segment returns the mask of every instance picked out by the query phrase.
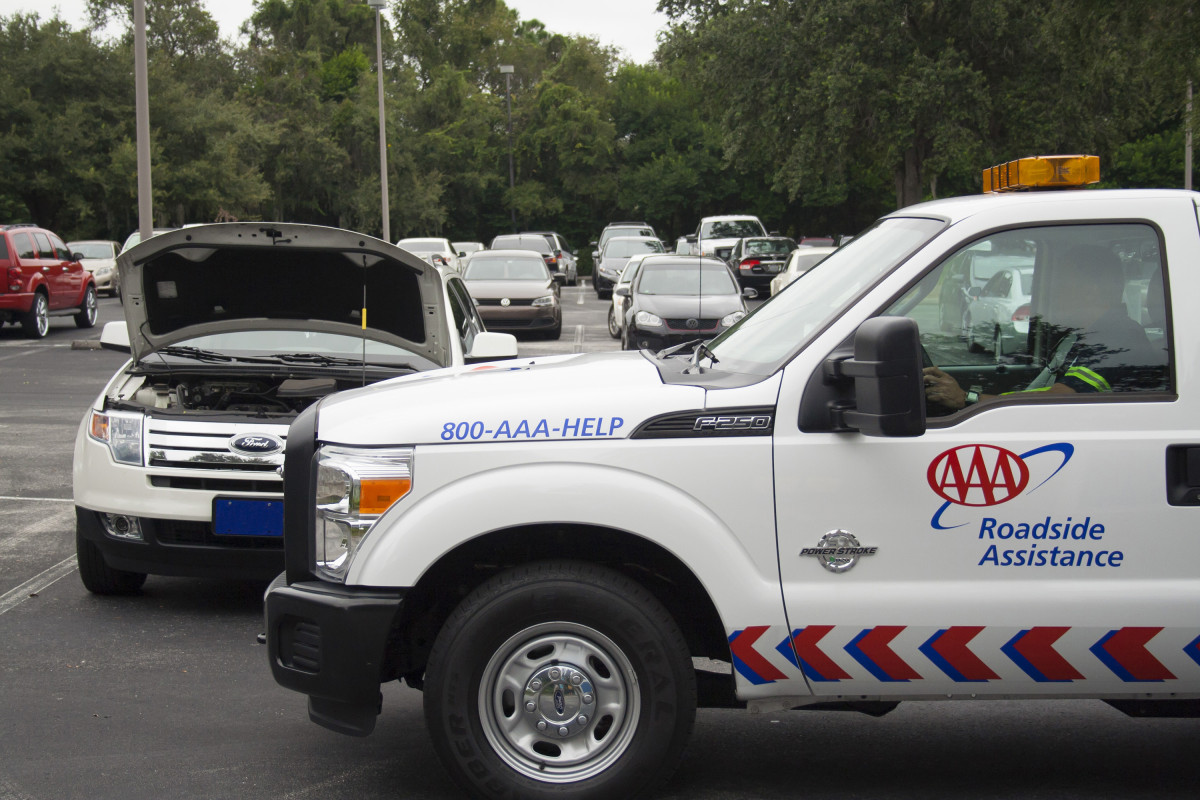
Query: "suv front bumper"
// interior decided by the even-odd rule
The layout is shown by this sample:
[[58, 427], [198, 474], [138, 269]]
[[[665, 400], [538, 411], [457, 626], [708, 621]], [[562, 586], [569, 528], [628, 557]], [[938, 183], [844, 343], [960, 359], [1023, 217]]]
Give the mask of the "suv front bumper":
[[388, 641], [403, 600], [405, 590], [357, 589], [315, 580], [287, 584], [285, 573], [273, 580], [265, 595], [264, 608], [269, 659], [274, 679], [282, 686], [309, 696], [309, 719], [332, 730], [350, 735], [365, 736], [373, 730], [381, 705], [380, 685], [385, 678], [384, 669], [388, 656]]

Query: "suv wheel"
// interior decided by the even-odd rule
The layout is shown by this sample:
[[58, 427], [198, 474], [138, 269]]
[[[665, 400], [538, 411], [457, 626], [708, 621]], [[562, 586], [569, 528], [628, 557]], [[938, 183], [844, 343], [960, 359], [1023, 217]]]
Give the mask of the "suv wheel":
[[83, 329], [92, 328], [95, 324], [98, 316], [97, 299], [97, 295], [94, 286], [90, 286], [86, 289], [84, 302], [79, 311], [74, 317], [76, 326]]
[[86, 589], [94, 594], [107, 595], [123, 595], [136, 593], [145, 584], [146, 574], [115, 569], [106, 563], [99, 549], [93, 542], [89, 541], [77, 530], [76, 537], [78, 570], [82, 581]]
[[21, 318], [21, 326], [27, 337], [37, 339], [44, 338], [48, 332], [48, 300], [46, 295], [40, 291], [35, 294], [31, 309]]

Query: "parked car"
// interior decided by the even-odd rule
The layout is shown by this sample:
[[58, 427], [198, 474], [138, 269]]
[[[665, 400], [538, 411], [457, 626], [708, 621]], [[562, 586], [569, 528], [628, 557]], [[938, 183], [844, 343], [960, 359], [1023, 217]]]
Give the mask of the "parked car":
[[727, 215], [702, 218], [695, 233], [687, 237], [690, 253], [716, 257], [726, 261], [738, 239], [749, 237], [765, 237], [769, 235], [762, 223], [756, 216], [746, 215]]
[[[118, 255], [123, 252], [132, 248], [141, 242], [141, 234], [140, 230], [134, 230], [126, 239], [121, 246]], [[151, 237], [156, 236], [178, 229], [173, 227], [160, 227], [156, 228], [152, 228]]]
[[469, 258], [462, 275], [485, 323], [492, 329], [534, 334], [550, 339], [559, 339], [562, 323], [559, 282], [551, 276], [540, 254], [526, 250], [496, 250], [488, 249]]
[[616, 282], [609, 307], [607, 324], [610, 336], [615, 339], [621, 339], [625, 321], [625, 314], [629, 301], [628, 292], [619, 293], [615, 290], [622, 286], [628, 287], [636, 275], [642, 262], [651, 253], [640, 253], [630, 257]]
[[68, 249], [79, 256], [84, 269], [92, 274], [97, 292], [106, 293], [112, 296], [119, 296], [120, 290], [116, 267], [116, 257], [121, 245], [118, 242], [107, 240], [81, 240], [66, 243]]
[[578, 268], [576, 255], [561, 235], [555, 232], [545, 231], [527, 232], [544, 236], [551, 245], [559, 259], [558, 270], [564, 274], [566, 286], [576, 286], [578, 281]]
[[806, 247], [798, 248], [790, 253], [784, 269], [770, 281], [770, 296], [778, 294], [783, 288], [798, 278], [835, 251], [836, 247]]
[[540, 253], [547, 268], [558, 283], [568, 283], [568, 276], [564, 269], [567, 265], [557, 249], [545, 235], [538, 233], [522, 233], [501, 235], [494, 237], [488, 249], [506, 249], [529, 250]]
[[838, 245], [838, 240], [830, 236], [804, 236], [799, 239], [798, 246], [803, 247], [834, 247]]
[[772, 279], [784, 269], [789, 255], [796, 247], [795, 241], [787, 237], [751, 237], [741, 239], [735, 244], [727, 261], [742, 287], [755, 289], [757, 294], [765, 293]]
[[1004, 268], [996, 272], [981, 289], [971, 288], [970, 293], [972, 298], [963, 316], [963, 335], [971, 351], [987, 350], [998, 357], [1018, 351], [1028, 338], [1034, 275], [1034, 267], [1019, 268]]
[[0, 324], [8, 323], [19, 324], [29, 338], [44, 338], [48, 332], [50, 316], [72, 315], [78, 328], [93, 328], [97, 317], [97, 292], [92, 274], [85, 269], [78, 254], [72, 253], [62, 239], [49, 230], [28, 224], [0, 225], [0, 275], [6, 279], [0, 285]]
[[456, 271], [460, 271], [460, 262], [458, 253], [448, 240], [443, 238], [405, 238], [396, 242], [397, 246], [415, 254], [435, 266], [442, 266]]
[[629, 295], [630, 300], [622, 336], [622, 349], [661, 350], [693, 340], [713, 338], [735, 324], [746, 315], [745, 298], [727, 264], [720, 260], [663, 254], [644, 258], [635, 280], [620, 291]]
[[[259, 222], [199, 226], [158, 236], [118, 256], [127, 319], [104, 326], [101, 345], [131, 354], [86, 412], [75, 441], [73, 474], [78, 568], [86, 589], [99, 594], [133, 593], [152, 574], [268, 579], [283, 569], [281, 464], [289, 424], [321, 397], [381, 380], [477, 361], [517, 356], [512, 335], [487, 331], [460, 276], [388, 243], [350, 231], [309, 225]], [[352, 529], [328, 530], [330, 537], [359, 535]]]
[[615, 237], [608, 240], [597, 259], [593, 277], [593, 286], [599, 299], [611, 296], [612, 288], [629, 258], [636, 254], [664, 253], [664, 248], [661, 241], [655, 237]]
[[948, 332], [962, 332], [965, 328], [964, 315], [971, 300], [971, 289], [981, 289], [995, 273], [1004, 268], [1013, 267], [1019, 268], [1035, 266], [1033, 253], [1023, 252], [1018, 245], [1007, 245], [1015, 249], [1003, 253], [992, 249], [992, 242], [988, 241], [954, 255], [943, 275], [940, 286], [938, 300], [939, 323], [941, 330]]
[[616, 237], [645, 237], [658, 238], [652, 226], [644, 222], [626, 221], [624, 222], [612, 222], [605, 226], [597, 240], [590, 243], [594, 249], [592, 253], [593, 262], [598, 260], [601, 252], [609, 239]]
[[480, 242], [468, 241], [462, 242], [452, 242], [452, 248], [458, 255], [460, 259], [467, 257], [476, 252], [486, 249], [484, 244]]

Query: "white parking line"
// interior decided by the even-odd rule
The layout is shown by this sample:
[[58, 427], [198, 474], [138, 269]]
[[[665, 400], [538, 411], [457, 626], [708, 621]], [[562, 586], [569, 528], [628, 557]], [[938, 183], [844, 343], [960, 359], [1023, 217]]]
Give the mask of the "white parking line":
[[75, 570], [77, 566], [76, 556], [71, 556], [4, 594], [0, 596], [0, 616], [26, 600], [32, 595], [39, 593]]
[[573, 341], [574, 353], [580, 353], [584, 351], [582, 349], [584, 340], [584, 325], [575, 325], [575, 333]]
[[33, 502], [48, 502], [71, 503], [73, 502], [73, 498], [49, 498], [33, 497], [11, 496], [0, 496], [0, 500], [26, 501]]

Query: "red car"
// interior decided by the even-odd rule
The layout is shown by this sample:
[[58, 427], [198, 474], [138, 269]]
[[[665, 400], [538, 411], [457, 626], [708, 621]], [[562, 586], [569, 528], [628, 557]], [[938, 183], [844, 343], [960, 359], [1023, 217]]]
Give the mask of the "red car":
[[29, 338], [42, 338], [48, 333], [50, 316], [73, 315], [76, 325], [81, 328], [93, 328], [97, 318], [97, 296], [93, 277], [59, 237], [51, 231], [30, 224], [0, 225], [0, 298], [0, 323], [20, 324]]

